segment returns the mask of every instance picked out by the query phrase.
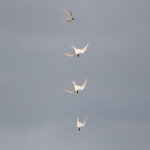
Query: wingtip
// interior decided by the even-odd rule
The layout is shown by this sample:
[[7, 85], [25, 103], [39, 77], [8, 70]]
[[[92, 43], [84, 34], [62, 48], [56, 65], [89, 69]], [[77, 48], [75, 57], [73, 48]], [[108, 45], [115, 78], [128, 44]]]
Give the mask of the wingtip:
[[66, 90], [63, 91], [66, 93], [68, 93], [68, 91]]
[[59, 8], [63, 11], [67, 10], [63, 7], [61, 7]]
[[62, 55], [63, 56], [67, 56], [64, 52]]
[[60, 9], [64, 9], [61, 5], [60, 8]]
[[86, 79], [84, 83], [85, 83], [85, 87], [87, 84], [88, 80]]
[[87, 121], [88, 116], [86, 113], [85, 118]]
[[73, 48], [76, 46], [72, 45], [69, 47]]
[[89, 43], [88, 41], [86, 45], [89, 46], [90, 42]]
[[62, 53], [63, 56], [66, 56], [66, 53]]
[[64, 92], [67, 93], [68, 93], [68, 90], [64, 89]]

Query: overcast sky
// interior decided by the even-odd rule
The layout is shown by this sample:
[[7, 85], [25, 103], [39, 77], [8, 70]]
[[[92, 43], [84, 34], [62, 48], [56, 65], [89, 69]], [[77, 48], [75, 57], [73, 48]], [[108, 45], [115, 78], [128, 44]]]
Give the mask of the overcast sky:
[[[108, 150], [150, 150], [150, 0], [144, 0], [61, 0], [1, 0], [0, 3], [0, 150], [69, 150], [84, 149], [89, 150], [93, 149]], [[68, 52], [72, 52], [71, 46], [72, 44], [81, 49], [89, 40], [90, 44], [85, 54], [80, 55], [79, 59], [64, 57], [61, 53]], [[87, 77], [88, 81], [85, 91], [79, 93], [79, 96], [64, 93], [64, 89], [72, 89], [72, 80], [76, 80], [77, 84], [82, 84]], [[87, 124], [79, 133], [75, 127], [77, 116], [82, 121], [87, 113], [88, 117]], [[71, 10], [75, 19], [73, 23], [64, 23], [65, 15], [61, 7]]]

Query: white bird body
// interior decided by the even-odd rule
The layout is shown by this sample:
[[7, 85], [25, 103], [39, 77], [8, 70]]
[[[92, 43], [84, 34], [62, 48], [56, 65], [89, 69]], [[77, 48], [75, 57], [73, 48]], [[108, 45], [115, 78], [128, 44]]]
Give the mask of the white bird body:
[[80, 128], [85, 126], [86, 125], [87, 117], [86, 115], [84, 122], [80, 122], [79, 119], [80, 118], [77, 118], [76, 127], [78, 130], [79, 132], [80, 130]]
[[62, 8], [62, 9], [65, 13], [66, 14], [66, 18], [65, 22], [71, 22], [75, 20], [75, 18], [72, 18], [72, 12], [66, 9]]
[[72, 81], [73, 86], [73, 90], [66, 90], [64, 91], [70, 94], [73, 94], [75, 92], [77, 96], [78, 94], [78, 92], [84, 90], [87, 83], [87, 78], [81, 86], [80, 86], [75, 83], [75, 81]]
[[64, 56], [72, 57], [75, 56], [78, 58], [79, 56], [79, 54], [81, 54], [85, 53], [89, 45], [89, 42], [81, 49], [76, 48], [73, 44], [71, 47], [72, 49], [73, 47], [73, 52], [71, 53], [65, 53]]

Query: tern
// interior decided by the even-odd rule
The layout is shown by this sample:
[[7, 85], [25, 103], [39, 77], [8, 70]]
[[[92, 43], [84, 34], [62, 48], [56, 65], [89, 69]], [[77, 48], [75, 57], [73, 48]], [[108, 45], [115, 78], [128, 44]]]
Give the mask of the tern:
[[85, 53], [89, 45], [89, 42], [81, 49], [76, 48], [73, 44], [71, 47], [72, 49], [73, 47], [73, 52], [71, 53], [65, 53], [62, 55], [70, 57], [76, 56], [78, 59], [79, 55], [80, 54], [81, 54]]
[[72, 12], [64, 8], [61, 9], [65, 12], [66, 16], [66, 18], [65, 22], [71, 22], [75, 20], [75, 18], [72, 18]]
[[87, 83], [87, 78], [81, 86], [80, 86], [75, 83], [75, 81], [72, 81], [73, 86], [74, 86], [73, 90], [66, 90], [64, 91], [70, 94], [76, 93], [77, 97], [79, 92], [80, 91], [84, 90]]
[[86, 115], [84, 122], [80, 122], [79, 119], [80, 118], [77, 118], [76, 127], [79, 132], [80, 130], [80, 128], [85, 126], [86, 125], [87, 117]]

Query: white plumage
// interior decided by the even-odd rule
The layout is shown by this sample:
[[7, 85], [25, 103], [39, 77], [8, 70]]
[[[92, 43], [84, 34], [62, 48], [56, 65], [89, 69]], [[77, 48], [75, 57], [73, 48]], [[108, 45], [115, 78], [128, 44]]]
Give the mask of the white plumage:
[[64, 21], [68, 22], [71, 22], [75, 20], [75, 18], [72, 18], [72, 12], [64, 8], [61, 9], [65, 12], [66, 16], [66, 20]]
[[79, 118], [77, 118], [76, 127], [78, 130], [79, 132], [80, 130], [80, 128], [85, 126], [86, 125], [87, 117], [88, 116], [86, 116], [84, 121], [82, 122], [79, 121]]
[[62, 55], [70, 57], [76, 56], [78, 59], [79, 55], [80, 54], [81, 54], [85, 53], [89, 45], [89, 42], [81, 49], [76, 48], [73, 44], [71, 47], [72, 49], [73, 47], [73, 52], [71, 53], [65, 53]]
[[81, 86], [80, 86], [75, 83], [75, 81], [72, 81], [73, 87], [74, 85], [73, 90], [66, 90], [64, 91], [70, 94], [73, 94], [75, 92], [77, 96], [79, 92], [80, 91], [84, 90], [87, 83], [87, 78]]

